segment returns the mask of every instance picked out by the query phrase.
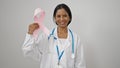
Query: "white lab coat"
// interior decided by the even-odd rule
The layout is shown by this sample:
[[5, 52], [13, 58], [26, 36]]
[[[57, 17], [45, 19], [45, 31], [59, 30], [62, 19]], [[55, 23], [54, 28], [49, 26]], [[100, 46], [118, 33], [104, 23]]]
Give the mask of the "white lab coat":
[[[25, 40], [23, 46], [22, 45], [23, 52], [25, 56], [30, 56], [39, 61], [40, 63], [40, 68], [56, 68], [58, 60], [58, 55], [56, 49], [56, 45], [61, 45], [57, 42], [60, 40], [56, 40], [56, 42], [53, 38], [55, 37], [59, 39], [57, 35], [57, 28], [55, 28], [54, 35], [51, 36], [49, 40], [48, 41], [48, 37], [47, 35], [43, 33], [39, 35], [37, 39], [35, 39], [32, 35], [26, 34]], [[80, 42], [80, 38], [77, 36], [78, 35], [72, 32], [74, 37], [74, 50], [75, 58], [70, 57], [72, 56], [72, 38], [69, 31], [68, 32], [68, 36], [65, 42], [65, 45], [63, 46], [67, 46], [66, 48], [64, 47], [65, 48], [64, 53], [61, 59], [60, 65], [64, 68], [86, 68], [86, 66], [84, 58], [83, 47]]]

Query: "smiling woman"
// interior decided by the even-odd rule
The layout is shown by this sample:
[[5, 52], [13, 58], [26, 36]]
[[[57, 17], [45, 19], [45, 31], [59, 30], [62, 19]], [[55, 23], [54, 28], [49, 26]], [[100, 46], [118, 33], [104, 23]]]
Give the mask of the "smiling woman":
[[56, 14], [55, 18], [56, 24], [57, 22], [58, 27], [64, 28], [65, 26], [66, 28], [70, 19], [68, 13], [64, 10], [66, 9], [61, 8], [63, 9], [59, 9]]
[[58, 37], [61, 38], [67, 38], [67, 26], [70, 24], [71, 20], [72, 17], [71, 12], [69, 8], [69, 7], [64, 4], [59, 4], [61, 5], [58, 5], [55, 9], [53, 17], [54, 15], [54, 19], [58, 27]]
[[25, 55], [31, 56], [32, 57], [40, 61], [40, 68], [86, 68], [85, 60], [84, 59], [83, 46], [81, 44], [80, 39], [77, 34], [71, 31], [68, 27], [68, 26], [71, 22], [72, 16], [70, 9], [66, 4], [61, 4], [57, 5], [54, 11], [53, 17], [55, 22], [57, 25], [57, 27], [52, 30], [51, 31], [50, 35], [48, 36], [44, 33], [40, 34], [38, 38], [37, 36], [37, 39], [34, 38], [33, 33], [36, 29], [40, 28], [40, 26], [36, 23], [30, 24], [29, 28], [28, 29], [28, 34], [27, 32], [26, 37], [22, 48]]

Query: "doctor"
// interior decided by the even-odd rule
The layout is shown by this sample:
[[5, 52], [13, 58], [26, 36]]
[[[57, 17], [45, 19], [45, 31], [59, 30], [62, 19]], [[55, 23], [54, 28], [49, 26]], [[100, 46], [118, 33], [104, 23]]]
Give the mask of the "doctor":
[[41, 33], [36, 40], [33, 36], [33, 32], [37, 29], [41, 27], [36, 23], [30, 24], [29, 26], [28, 33], [26, 35], [24, 43], [22, 48], [25, 56], [30, 56], [39, 61], [40, 63], [40, 68], [86, 68], [85, 60], [84, 59], [83, 46], [81, 44], [80, 39], [77, 34], [76, 34], [69, 29], [68, 26], [71, 22], [72, 18], [72, 15], [69, 7], [65, 4], [61, 4], [57, 5], [55, 9], [53, 14], [53, 18], [57, 26], [57, 27], [52, 29], [50, 34], [48, 37], [45, 33]]

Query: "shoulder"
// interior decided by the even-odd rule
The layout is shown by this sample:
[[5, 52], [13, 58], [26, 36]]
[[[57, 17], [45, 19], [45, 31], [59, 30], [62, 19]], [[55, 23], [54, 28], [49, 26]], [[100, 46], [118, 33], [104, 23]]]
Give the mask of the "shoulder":
[[80, 35], [75, 32], [74, 31], [70, 29], [70, 30], [72, 33], [74, 38], [76, 39], [80, 39]]

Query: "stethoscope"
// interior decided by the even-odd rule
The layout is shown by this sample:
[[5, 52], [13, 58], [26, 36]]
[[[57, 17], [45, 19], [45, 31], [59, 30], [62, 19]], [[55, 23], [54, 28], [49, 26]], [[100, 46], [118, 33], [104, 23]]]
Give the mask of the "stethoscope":
[[[74, 58], [75, 57], [74, 52], [74, 37], [72, 32], [69, 28], [70, 35], [71, 33], [72, 41], [72, 53], [71, 58]], [[60, 53], [58, 46], [59, 45], [56, 45], [56, 49], [58, 56], [58, 64], [64, 52], [64, 50]], [[48, 41], [49, 40], [51, 36], [52, 36], [54, 40], [56, 40], [58, 39], [54, 36], [55, 28], [54, 28], [48, 37]]]

